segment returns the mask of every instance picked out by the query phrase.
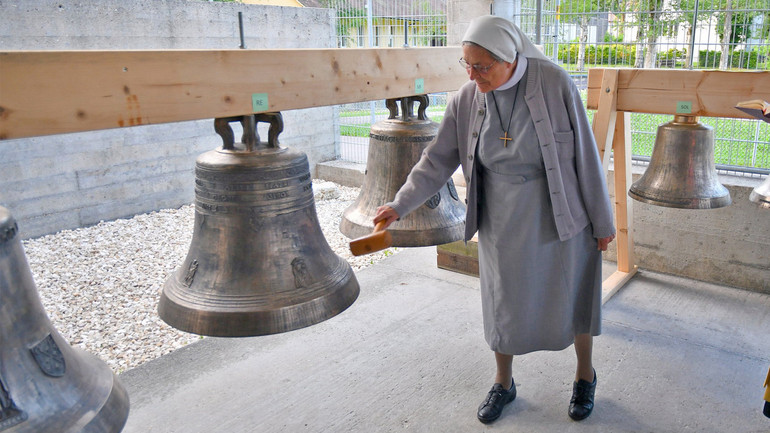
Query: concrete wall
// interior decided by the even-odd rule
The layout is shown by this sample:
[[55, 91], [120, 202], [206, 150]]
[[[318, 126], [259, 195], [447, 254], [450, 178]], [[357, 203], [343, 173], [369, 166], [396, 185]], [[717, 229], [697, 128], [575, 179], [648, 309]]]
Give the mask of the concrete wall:
[[[732, 176], [720, 176], [720, 181], [729, 190], [733, 203], [729, 206], [717, 209], [699, 210], [666, 208], [628, 199], [633, 213], [632, 233], [634, 238], [634, 252], [638, 269], [656, 271], [770, 294], [770, 210], [761, 208], [749, 200], [750, 193], [763, 179]], [[613, 242], [605, 255], [606, 260], [616, 261], [617, 242]], [[608, 182], [611, 198], [614, 204], [614, 172], [610, 171]], [[633, 176], [634, 182], [640, 177], [644, 169], [635, 167]]]
[[[194, 197], [194, 163], [197, 155], [222, 145], [214, 130], [213, 119], [195, 121], [0, 141], [0, 205], [8, 208], [19, 222], [22, 237], [27, 238], [165, 208], [173, 208], [192, 202]], [[324, 9], [280, 7], [186, 0], [0, 0], [0, 50], [161, 49], [239, 49], [238, 11], [243, 13], [245, 48], [334, 48], [333, 10]], [[308, 154], [312, 173], [317, 162], [336, 159], [337, 117], [333, 106], [284, 112], [284, 131], [279, 138], [283, 146], [296, 148]], [[261, 137], [266, 137], [267, 128], [260, 128]]]

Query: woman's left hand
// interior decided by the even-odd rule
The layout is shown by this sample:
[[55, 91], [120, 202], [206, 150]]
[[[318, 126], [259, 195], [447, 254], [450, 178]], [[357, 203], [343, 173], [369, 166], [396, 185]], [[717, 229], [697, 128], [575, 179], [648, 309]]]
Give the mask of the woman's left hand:
[[614, 234], [607, 237], [597, 239], [598, 242], [597, 249], [601, 251], [606, 251], [608, 247], [609, 243], [613, 241], [615, 237], [615, 235]]

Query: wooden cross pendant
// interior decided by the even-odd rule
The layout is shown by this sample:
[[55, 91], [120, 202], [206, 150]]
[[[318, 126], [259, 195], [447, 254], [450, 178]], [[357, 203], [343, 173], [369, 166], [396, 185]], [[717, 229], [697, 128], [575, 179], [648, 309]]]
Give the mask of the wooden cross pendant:
[[499, 137], [506, 148], [507, 148], [507, 141], [512, 141], [512, 138], [509, 138], [507, 135], [507, 131], [504, 131], [504, 137]]

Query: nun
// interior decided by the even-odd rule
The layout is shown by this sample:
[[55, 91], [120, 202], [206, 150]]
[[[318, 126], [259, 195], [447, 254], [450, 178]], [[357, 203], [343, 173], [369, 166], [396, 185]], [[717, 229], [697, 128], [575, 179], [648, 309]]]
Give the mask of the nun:
[[477, 417], [483, 424], [499, 419], [505, 405], [517, 397], [512, 365], [513, 356], [538, 351], [560, 351], [574, 344], [577, 363], [568, 415], [577, 422], [591, 415], [597, 378], [592, 362], [593, 337], [601, 333], [601, 254], [616, 235], [605, 176], [596, 145], [578, 89], [565, 70], [543, 55], [519, 28], [507, 19], [489, 15], [473, 19], [463, 38], [461, 63], [470, 79], [450, 100], [435, 140], [427, 148], [392, 201], [379, 207], [373, 223], [386, 219], [386, 226], [410, 213], [438, 191], [460, 165], [467, 185], [465, 241], [478, 234], [481, 303], [485, 339], [494, 354], [496, 373], [493, 386], [477, 410]]

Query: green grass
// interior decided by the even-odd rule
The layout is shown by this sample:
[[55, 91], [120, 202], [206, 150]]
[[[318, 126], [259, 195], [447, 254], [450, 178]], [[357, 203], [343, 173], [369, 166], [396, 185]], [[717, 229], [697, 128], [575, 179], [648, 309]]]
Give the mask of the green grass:
[[370, 124], [363, 124], [359, 125], [340, 125], [340, 133], [342, 136], [359, 137], [368, 137], [370, 129]]

